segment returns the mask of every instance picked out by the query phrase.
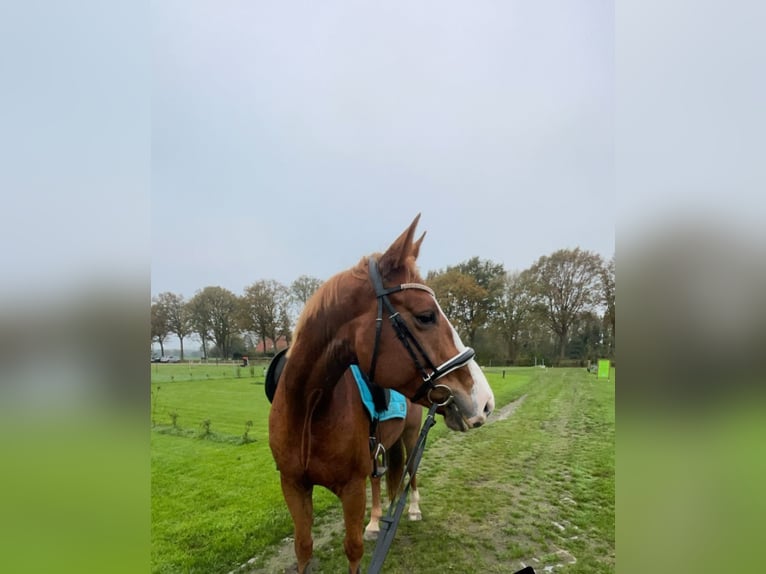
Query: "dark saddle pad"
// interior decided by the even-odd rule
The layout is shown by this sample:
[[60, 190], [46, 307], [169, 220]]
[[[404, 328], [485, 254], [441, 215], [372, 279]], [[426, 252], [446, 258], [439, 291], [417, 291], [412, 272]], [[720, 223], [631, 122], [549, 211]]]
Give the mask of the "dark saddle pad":
[[287, 360], [287, 348], [277, 353], [269, 364], [266, 375], [265, 384], [265, 394], [270, 403], [272, 402], [277, 386], [277, 384]]

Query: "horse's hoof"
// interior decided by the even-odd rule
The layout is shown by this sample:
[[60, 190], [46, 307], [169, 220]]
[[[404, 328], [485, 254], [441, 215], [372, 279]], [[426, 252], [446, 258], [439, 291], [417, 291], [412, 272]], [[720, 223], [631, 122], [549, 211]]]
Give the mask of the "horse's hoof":
[[379, 530], [365, 530], [363, 536], [364, 540], [375, 540], [378, 538], [379, 534]]
[[285, 574], [309, 574], [313, 571], [313, 567], [316, 563], [316, 559], [312, 558], [306, 565], [301, 572], [299, 565], [295, 563], [290, 567], [285, 570]]
[[410, 521], [418, 521], [422, 520], [422, 516], [421, 512], [416, 512], [414, 513], [410, 513], [409, 512], [408, 517]]

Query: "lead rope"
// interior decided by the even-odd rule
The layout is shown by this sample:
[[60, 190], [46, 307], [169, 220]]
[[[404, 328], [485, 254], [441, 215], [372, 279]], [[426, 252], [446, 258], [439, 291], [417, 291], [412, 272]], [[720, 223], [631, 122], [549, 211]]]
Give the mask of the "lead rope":
[[[432, 403], [424, 422], [414, 450], [408, 462], [399, 486], [401, 493], [397, 502], [391, 501], [386, 516], [380, 518], [380, 530], [369, 568], [367, 574], [379, 574], [395, 535], [405, 505], [411, 482], [411, 477], [415, 475], [423, 453], [428, 432], [435, 424], [435, 413], [440, 404]], [[406, 478], [409, 473], [410, 479]]]

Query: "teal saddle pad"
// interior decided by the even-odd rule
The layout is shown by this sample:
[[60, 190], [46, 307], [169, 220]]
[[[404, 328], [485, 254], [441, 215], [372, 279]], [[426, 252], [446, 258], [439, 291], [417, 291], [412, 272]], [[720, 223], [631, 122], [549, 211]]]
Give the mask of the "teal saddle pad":
[[353, 364], [350, 367], [359, 390], [362, 401], [372, 419], [376, 418], [381, 421], [398, 418], [402, 419], [407, 417], [407, 401], [404, 395], [391, 389], [388, 408], [382, 412], [376, 412], [371, 392], [358, 366]]

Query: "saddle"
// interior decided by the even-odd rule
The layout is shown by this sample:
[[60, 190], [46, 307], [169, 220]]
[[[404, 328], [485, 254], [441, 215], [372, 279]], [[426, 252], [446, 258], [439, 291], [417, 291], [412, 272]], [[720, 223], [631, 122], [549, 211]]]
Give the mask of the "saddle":
[[275, 392], [276, 392], [277, 384], [287, 360], [286, 354], [288, 349], [287, 348], [280, 351], [274, 356], [267, 369], [265, 384], [265, 393], [269, 402], [272, 403]]

